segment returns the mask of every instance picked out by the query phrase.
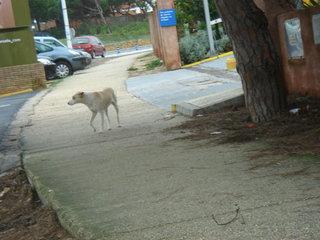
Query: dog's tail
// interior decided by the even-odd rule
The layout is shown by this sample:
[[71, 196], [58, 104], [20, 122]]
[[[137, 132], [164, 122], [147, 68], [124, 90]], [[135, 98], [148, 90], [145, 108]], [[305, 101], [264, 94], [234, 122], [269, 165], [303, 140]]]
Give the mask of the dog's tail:
[[113, 102], [117, 104], [117, 97], [114, 90], [113, 89], [112, 94]]

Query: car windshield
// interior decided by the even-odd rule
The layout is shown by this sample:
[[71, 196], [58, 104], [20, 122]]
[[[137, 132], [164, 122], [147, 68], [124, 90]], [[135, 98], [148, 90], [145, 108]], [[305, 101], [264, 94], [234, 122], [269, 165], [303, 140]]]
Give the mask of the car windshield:
[[49, 46], [36, 42], [35, 46], [37, 54], [38, 53], [42, 53], [49, 52], [53, 50], [54, 49]]
[[45, 43], [49, 45], [51, 45], [55, 47], [66, 47], [57, 41], [53, 39], [44, 39], [44, 43]]
[[76, 38], [73, 40], [73, 44], [88, 44], [89, 42], [89, 38]]

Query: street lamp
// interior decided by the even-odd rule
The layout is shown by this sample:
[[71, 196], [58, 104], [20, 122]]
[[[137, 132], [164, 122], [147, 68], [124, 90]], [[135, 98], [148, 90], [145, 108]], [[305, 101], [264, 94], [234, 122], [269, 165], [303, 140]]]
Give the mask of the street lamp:
[[67, 44], [68, 48], [72, 48], [71, 36], [69, 22], [67, 10], [66, 2], [65, 0], [61, 0], [61, 3], [63, 15], [65, 31], [67, 42]]

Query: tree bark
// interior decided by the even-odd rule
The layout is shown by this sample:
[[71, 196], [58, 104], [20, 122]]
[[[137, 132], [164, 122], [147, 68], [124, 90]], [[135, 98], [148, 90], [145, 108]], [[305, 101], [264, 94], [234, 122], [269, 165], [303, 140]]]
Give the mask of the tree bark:
[[279, 39], [278, 22], [277, 18], [280, 14], [291, 11], [295, 10], [295, 5], [293, 0], [254, 0], [254, 1], [258, 7], [259, 8], [263, 11], [268, 21], [269, 25], [269, 31], [273, 40], [274, 44], [280, 54], [280, 43]]
[[234, 47], [234, 51], [237, 62], [237, 69], [241, 77], [246, 101], [246, 105], [254, 122], [268, 121], [280, 113], [286, 106], [286, 93], [283, 84], [281, 75], [280, 59], [275, 48], [270, 34], [268, 30], [268, 23], [264, 14], [255, 4], [252, 0], [215, 0], [218, 9], [223, 19], [226, 31], [231, 39]]

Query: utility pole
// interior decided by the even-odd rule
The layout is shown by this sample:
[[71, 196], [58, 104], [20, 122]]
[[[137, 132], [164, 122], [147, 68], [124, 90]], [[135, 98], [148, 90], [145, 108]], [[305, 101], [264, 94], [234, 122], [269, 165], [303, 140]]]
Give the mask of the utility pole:
[[67, 10], [66, 2], [65, 0], [61, 0], [61, 3], [63, 15], [65, 30], [66, 38], [67, 40], [67, 44], [68, 48], [72, 48], [71, 36], [69, 22]]
[[208, 36], [210, 48], [210, 55], [212, 55], [216, 52], [215, 49], [213, 38], [213, 34], [211, 24], [210, 14], [208, 0], [203, 0], [204, 9], [206, 22]]

